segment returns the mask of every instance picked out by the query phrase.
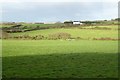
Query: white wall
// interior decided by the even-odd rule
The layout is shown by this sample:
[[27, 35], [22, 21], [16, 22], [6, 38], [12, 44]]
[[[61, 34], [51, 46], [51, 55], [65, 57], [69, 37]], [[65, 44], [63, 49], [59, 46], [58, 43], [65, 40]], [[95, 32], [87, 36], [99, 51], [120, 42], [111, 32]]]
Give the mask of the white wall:
[[80, 24], [80, 22], [73, 22], [73, 24]]

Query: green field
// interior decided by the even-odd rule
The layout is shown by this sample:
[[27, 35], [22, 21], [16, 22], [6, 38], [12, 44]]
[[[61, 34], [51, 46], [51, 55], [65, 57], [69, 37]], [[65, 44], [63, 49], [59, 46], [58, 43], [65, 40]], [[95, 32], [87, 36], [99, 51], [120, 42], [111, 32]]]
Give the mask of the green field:
[[49, 36], [47, 35], [57, 33], [61, 32], [65, 32], [71, 34], [72, 37], [76, 37], [87, 38], [96, 38], [107, 37], [114, 38], [118, 38], [118, 31], [116, 30], [99, 30], [85, 29], [71, 28], [73, 29], [53, 29], [39, 30], [26, 32], [18, 33], [12, 33], [11, 35], [17, 36], [20, 35], [28, 35], [32, 36], [36, 35], [40, 35]]
[[[3, 78], [117, 78], [118, 76], [118, 40], [93, 40], [93, 38], [107, 38], [118, 39], [118, 28], [115, 24], [110, 26], [98, 26], [100, 28], [95, 28], [96, 26], [84, 26], [83, 29], [79, 26], [80, 27], [63, 28], [45, 29], [29, 31], [25, 32], [7, 33], [11, 36], [16, 36], [27, 35], [31, 36], [42, 35], [46, 37], [47, 37], [51, 34], [60, 33], [68, 33], [70, 34], [72, 38], [70, 39], [59, 39], [55, 40], [43, 39], [35, 40], [29, 39], [25, 39], [7, 38], [2, 40], [2, 49], [3, 69]], [[31, 26], [33, 27], [38, 25], [37, 23], [36, 25], [30, 24], [26, 24], [23, 26]], [[44, 27], [44, 24], [38, 24], [43, 27]], [[82, 38], [84, 39], [75, 39], [78, 37]], [[110, 28], [111, 29], [106, 29], [106, 28]], [[102, 28], [104, 29], [99, 29]]]
[[107, 26], [86, 26], [83, 28], [93, 28], [97, 27], [102, 28], [109, 28], [113, 30], [118, 30], [119, 29], [118, 25], [109, 25]]
[[80, 40], [69, 41], [63, 40], [3, 40], [3, 75], [4, 79], [6, 77], [29, 78], [72, 78], [100, 78], [98, 77], [107, 78], [117, 78], [118, 76], [118, 58], [117, 54], [118, 50], [118, 42], [116, 41], [100, 41]]
[[42, 27], [51, 26], [51, 27], [56, 26], [65, 25], [63, 24], [21, 24], [24, 26], [30, 26], [34, 27], [38, 26]]

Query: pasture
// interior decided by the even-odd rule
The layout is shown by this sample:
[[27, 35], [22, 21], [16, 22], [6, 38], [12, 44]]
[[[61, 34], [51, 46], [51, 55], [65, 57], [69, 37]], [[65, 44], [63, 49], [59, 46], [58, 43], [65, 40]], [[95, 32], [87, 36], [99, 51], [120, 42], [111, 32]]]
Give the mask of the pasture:
[[22, 35], [30, 35], [31, 36], [38, 35], [49, 36], [47, 35], [61, 32], [65, 32], [71, 34], [72, 37], [79, 37], [87, 39], [90, 38], [88, 39], [96, 38], [107, 37], [114, 38], [118, 38], [118, 31], [116, 30], [100, 30], [86, 29], [77, 29], [79, 28], [66, 29], [62, 28], [64, 29], [53, 29], [39, 30], [26, 32], [18, 33], [12, 33], [11, 35], [15, 36]]
[[10, 77], [19, 78], [72, 78], [117, 78], [118, 76], [118, 55], [117, 57], [118, 49], [118, 42], [116, 41], [97, 41], [81, 40], [75, 41], [57, 40], [3, 40], [3, 77], [12, 78]]
[[[84, 28], [80, 27], [62, 28], [46, 29], [36, 30], [24, 32], [9, 33], [10, 36], [14, 36], [29, 35], [29, 36], [42, 35], [46, 37], [50, 35], [51, 34], [63, 32], [64, 33], [69, 33], [71, 36], [73, 38], [79, 37], [84, 39], [70, 39], [71, 40], [65, 39], [50, 40], [46, 39], [46, 40], [42, 39], [38, 40], [27, 39], [21, 40], [23, 39], [16, 39], [12, 38], [4, 39], [2, 41], [2, 49], [3, 69], [3, 78], [117, 78], [118, 76], [118, 40], [93, 40], [93, 38], [107, 38], [118, 39], [118, 28], [116, 25], [112, 26], [99, 26], [95, 28], [97, 26], [84, 26]], [[30, 25], [34, 27], [31, 23]], [[44, 27], [43, 23], [41, 25]], [[110, 28], [111, 29], [106, 29], [106, 28]], [[28, 24], [24, 25], [28, 26]]]

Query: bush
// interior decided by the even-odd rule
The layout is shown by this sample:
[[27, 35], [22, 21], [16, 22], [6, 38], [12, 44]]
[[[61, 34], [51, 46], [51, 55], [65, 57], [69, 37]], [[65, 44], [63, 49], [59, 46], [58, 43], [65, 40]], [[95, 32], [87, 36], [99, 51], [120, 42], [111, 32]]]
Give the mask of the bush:
[[32, 38], [32, 39], [39, 40], [44, 39], [44, 36], [42, 35], [37, 35]]
[[78, 40], [83, 38], [79, 37], [76, 37], [77, 40], [78, 38]]
[[70, 39], [71, 37], [72, 36], [68, 33], [61, 32], [57, 33], [51, 34], [48, 36], [48, 39], [56, 40], [57, 39]]
[[106, 38], [102, 37], [100, 38], [93, 38], [93, 40], [120, 40], [118, 39], [111, 38], [109, 37], [104, 37]]

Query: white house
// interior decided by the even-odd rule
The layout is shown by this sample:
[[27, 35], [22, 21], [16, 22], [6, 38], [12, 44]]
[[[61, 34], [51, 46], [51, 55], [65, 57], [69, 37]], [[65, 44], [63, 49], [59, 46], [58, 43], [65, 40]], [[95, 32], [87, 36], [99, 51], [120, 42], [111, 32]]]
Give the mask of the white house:
[[73, 21], [73, 24], [78, 25], [83, 24], [79, 22], [81, 21]]

